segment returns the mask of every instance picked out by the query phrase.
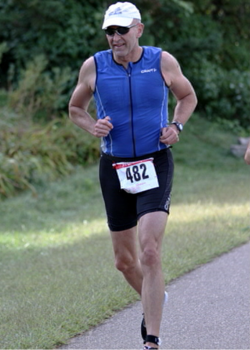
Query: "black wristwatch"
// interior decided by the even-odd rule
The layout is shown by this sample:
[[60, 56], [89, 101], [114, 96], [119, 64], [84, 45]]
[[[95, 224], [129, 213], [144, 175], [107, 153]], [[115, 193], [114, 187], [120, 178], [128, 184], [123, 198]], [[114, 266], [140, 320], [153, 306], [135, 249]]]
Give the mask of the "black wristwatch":
[[174, 124], [177, 128], [180, 133], [183, 129], [183, 124], [176, 121], [174, 121], [170, 124]]

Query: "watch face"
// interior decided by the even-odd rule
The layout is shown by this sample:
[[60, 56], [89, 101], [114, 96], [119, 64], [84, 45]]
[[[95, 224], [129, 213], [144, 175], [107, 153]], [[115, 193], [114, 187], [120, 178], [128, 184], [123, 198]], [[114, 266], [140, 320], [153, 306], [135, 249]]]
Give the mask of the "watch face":
[[176, 126], [180, 133], [183, 129], [183, 124], [176, 121], [177, 122], [172, 122], [172, 124], [176, 125]]

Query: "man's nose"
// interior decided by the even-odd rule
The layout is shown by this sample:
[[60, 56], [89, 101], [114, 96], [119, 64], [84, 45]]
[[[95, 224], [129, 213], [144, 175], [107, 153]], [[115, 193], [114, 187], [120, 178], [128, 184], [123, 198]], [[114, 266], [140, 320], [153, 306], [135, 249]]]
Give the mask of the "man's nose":
[[116, 31], [113, 36], [113, 40], [116, 39], [114, 40], [119, 40], [121, 37]]

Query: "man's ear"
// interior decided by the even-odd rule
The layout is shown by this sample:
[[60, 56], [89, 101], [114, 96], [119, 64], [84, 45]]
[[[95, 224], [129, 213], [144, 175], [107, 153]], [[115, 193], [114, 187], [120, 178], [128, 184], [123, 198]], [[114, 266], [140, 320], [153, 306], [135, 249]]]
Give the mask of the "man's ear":
[[143, 23], [139, 23], [138, 26], [137, 38], [140, 38], [142, 36], [144, 29], [144, 24]]

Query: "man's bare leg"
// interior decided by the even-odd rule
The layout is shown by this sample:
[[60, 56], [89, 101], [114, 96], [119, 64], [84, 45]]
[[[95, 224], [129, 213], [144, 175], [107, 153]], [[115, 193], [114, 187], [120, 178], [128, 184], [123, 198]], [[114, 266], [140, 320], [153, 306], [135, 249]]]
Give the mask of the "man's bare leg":
[[[153, 212], [143, 215], [139, 222], [139, 239], [141, 251], [141, 255], [140, 258], [143, 278], [142, 291], [142, 301], [147, 330], [147, 334], [159, 337], [162, 314], [162, 309], [165, 287], [161, 264], [161, 251], [162, 241], [167, 221], [167, 214], [164, 212]], [[147, 342], [146, 345], [154, 347], [158, 347], [153, 343]]]
[[137, 228], [136, 226], [130, 229], [122, 231], [111, 231], [111, 235], [113, 246], [115, 258], [115, 264], [117, 269], [122, 272], [124, 276], [127, 281], [136, 291], [141, 296], [142, 284], [142, 272], [137, 249], [138, 245], [137, 240]]

